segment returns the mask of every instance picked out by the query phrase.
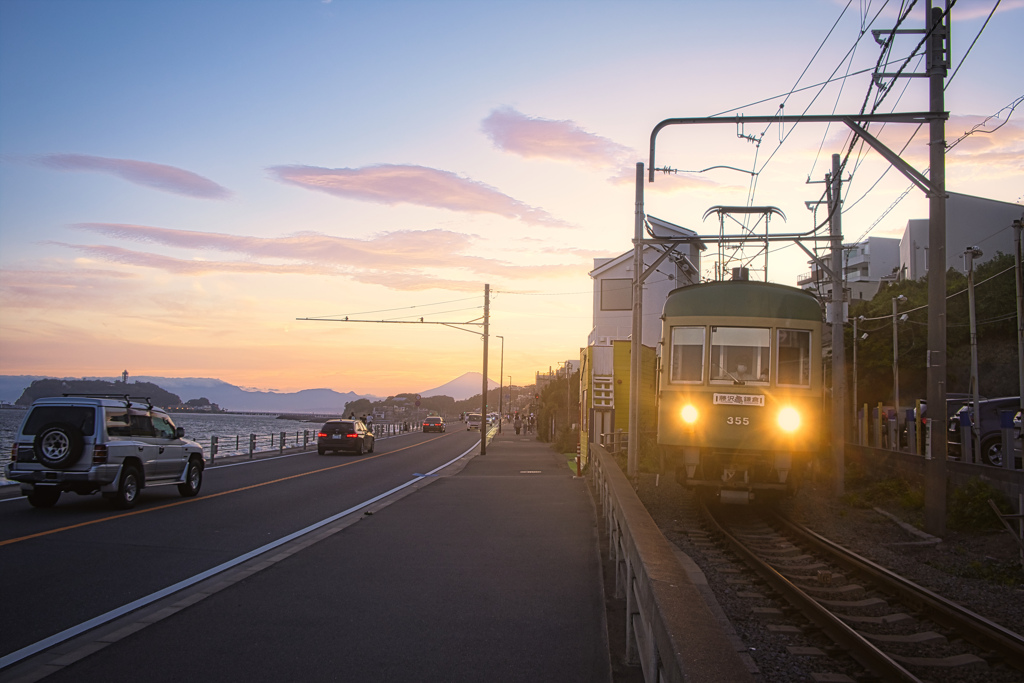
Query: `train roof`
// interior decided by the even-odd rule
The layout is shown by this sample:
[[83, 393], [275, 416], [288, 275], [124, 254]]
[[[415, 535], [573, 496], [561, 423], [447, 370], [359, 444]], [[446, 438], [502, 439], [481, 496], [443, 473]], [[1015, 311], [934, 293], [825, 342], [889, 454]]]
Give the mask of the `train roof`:
[[665, 317], [688, 316], [759, 317], [820, 321], [822, 317], [820, 305], [815, 297], [806, 291], [794, 287], [772, 283], [749, 281], [719, 281], [703, 283], [679, 288], [669, 293], [664, 308]]

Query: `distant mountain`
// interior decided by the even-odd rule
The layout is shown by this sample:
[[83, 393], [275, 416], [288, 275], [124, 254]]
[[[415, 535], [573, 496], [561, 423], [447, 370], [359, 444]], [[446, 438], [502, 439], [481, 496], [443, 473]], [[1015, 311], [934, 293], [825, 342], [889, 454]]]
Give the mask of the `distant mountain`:
[[195, 398], [206, 398], [228, 411], [264, 412], [327, 413], [342, 413], [346, 403], [363, 398], [375, 400], [377, 396], [357, 394], [353, 392], [342, 393], [326, 388], [311, 389], [288, 393], [247, 390], [218, 379], [196, 378], [136, 377], [134, 380], [151, 382], [179, 395], [183, 401]]
[[[227, 411], [260, 412], [317, 413], [342, 413], [346, 403], [363, 398], [377, 400], [378, 396], [357, 394], [353, 392], [340, 393], [326, 388], [304, 390], [290, 393], [281, 392], [249, 391], [218, 379], [204, 378], [139, 377], [129, 378], [129, 386], [137, 382], [154, 384], [163, 389], [178, 395], [184, 401], [200, 398], [206, 398]], [[35, 380], [46, 378], [41, 376], [0, 376], [0, 400], [14, 403]], [[121, 378], [88, 378], [113, 381]]]
[[12, 376], [0, 375], [0, 402], [7, 403], [14, 403], [24, 393], [25, 389], [31, 385], [33, 381], [48, 378], [45, 376], [26, 375]]
[[[449, 382], [434, 389], [419, 392], [421, 396], [426, 397], [444, 395], [460, 401], [480, 395], [482, 391], [482, 373], [468, 372]], [[488, 379], [488, 390], [497, 388], [500, 384]]]

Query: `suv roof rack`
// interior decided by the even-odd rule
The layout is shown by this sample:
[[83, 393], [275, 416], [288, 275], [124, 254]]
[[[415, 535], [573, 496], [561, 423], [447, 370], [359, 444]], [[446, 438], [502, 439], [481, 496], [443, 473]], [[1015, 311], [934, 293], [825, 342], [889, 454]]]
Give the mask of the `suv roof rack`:
[[150, 410], [155, 407], [150, 397], [143, 397], [131, 396], [127, 394], [88, 393], [63, 393], [62, 397], [76, 397], [121, 400], [125, 402], [126, 407], [130, 407], [130, 405], [133, 401], [146, 404]]

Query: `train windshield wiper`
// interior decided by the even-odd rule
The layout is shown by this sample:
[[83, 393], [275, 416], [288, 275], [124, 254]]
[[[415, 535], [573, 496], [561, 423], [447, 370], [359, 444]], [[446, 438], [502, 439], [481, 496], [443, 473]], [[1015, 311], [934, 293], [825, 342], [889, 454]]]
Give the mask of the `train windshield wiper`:
[[719, 366], [715, 365], [721, 373], [723, 373], [733, 380], [734, 385], [740, 386], [745, 385], [745, 381], [739, 379], [723, 368]]

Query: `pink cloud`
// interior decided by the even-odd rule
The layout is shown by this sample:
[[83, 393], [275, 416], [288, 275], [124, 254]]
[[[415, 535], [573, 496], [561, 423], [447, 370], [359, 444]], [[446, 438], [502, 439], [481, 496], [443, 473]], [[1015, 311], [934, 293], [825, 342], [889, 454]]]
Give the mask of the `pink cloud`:
[[510, 107], [502, 107], [492, 111], [482, 123], [481, 128], [490, 139], [496, 148], [528, 158], [539, 158], [612, 167], [621, 166], [637, 155], [635, 151], [611, 140], [586, 131], [573, 121], [565, 120], [560, 121], [527, 116]]
[[[474, 249], [476, 237], [444, 230], [402, 231], [381, 234], [368, 239], [353, 239], [308, 232], [275, 238], [269, 238], [175, 230], [150, 226], [100, 223], [86, 223], [72, 226], [76, 229], [115, 238], [120, 245], [81, 245], [53, 243], [76, 250], [96, 260], [190, 275], [222, 273], [275, 274], [296, 274], [341, 276], [402, 290], [440, 288], [471, 291], [479, 287], [479, 277], [490, 276], [521, 280], [537, 277], [560, 277], [587, 273], [587, 264], [516, 265], [507, 261], [466, 254]], [[241, 256], [243, 260], [189, 259], [129, 249], [123, 246], [126, 242], [155, 244], [194, 251], [225, 252]], [[456, 269], [464, 271], [475, 279], [464, 281], [440, 278], [431, 272], [439, 269]]]
[[127, 159], [118, 159], [87, 155], [69, 154], [51, 154], [38, 157], [37, 161], [42, 165], [61, 171], [93, 171], [107, 173], [136, 184], [150, 187], [160, 190], [197, 198], [210, 199], [224, 199], [230, 196], [231, 192], [217, 183], [192, 172], [172, 166]]
[[297, 165], [271, 167], [269, 171], [280, 181], [345, 198], [384, 204], [404, 203], [463, 212], [490, 213], [534, 224], [568, 226], [563, 222], [553, 217], [545, 211], [512, 198], [485, 184], [461, 177], [451, 172], [414, 165], [398, 165], [382, 164], [358, 168], [341, 168], [335, 169]]

